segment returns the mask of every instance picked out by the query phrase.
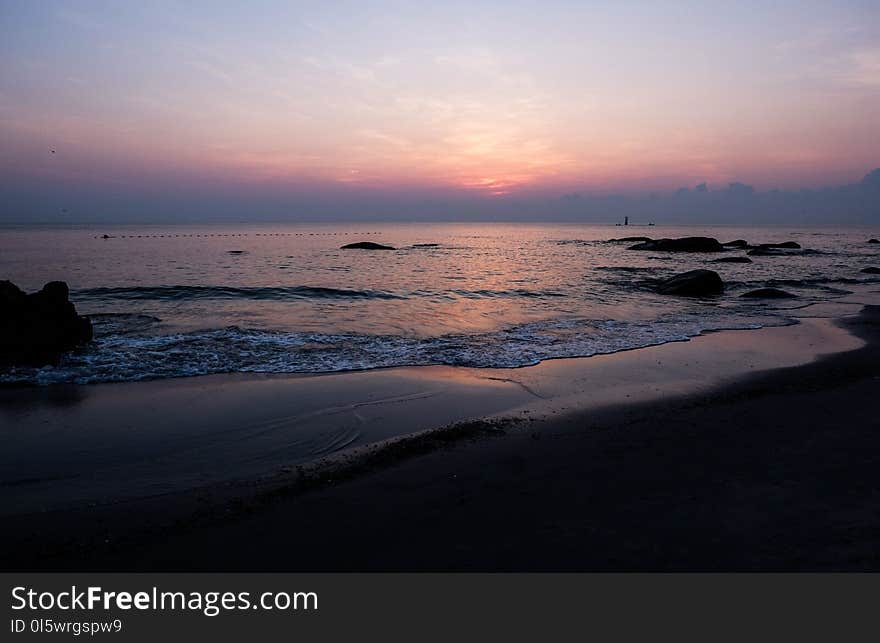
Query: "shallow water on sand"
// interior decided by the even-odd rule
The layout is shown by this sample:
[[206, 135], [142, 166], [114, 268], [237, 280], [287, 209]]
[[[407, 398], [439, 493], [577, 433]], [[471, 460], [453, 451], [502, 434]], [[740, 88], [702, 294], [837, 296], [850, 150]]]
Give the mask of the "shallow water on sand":
[[[586, 356], [686, 339], [706, 330], [784, 325], [804, 306], [838, 297], [856, 282], [875, 283], [878, 277], [860, 273], [861, 268], [880, 264], [880, 244], [865, 243], [879, 231], [865, 228], [607, 226], [496, 224], [277, 225], [80, 228], [9, 228], [0, 230], [0, 275], [31, 291], [54, 279], [67, 280], [79, 312], [92, 316], [97, 341], [53, 368], [0, 370], [0, 381], [33, 383], [123, 381], [230, 372], [309, 373], [408, 365], [440, 364], [485, 367], [518, 367], [557, 357]], [[705, 235], [724, 241], [741, 238], [756, 244], [794, 240], [808, 252], [786, 257], [755, 257], [752, 264], [712, 264], [717, 255], [630, 251], [627, 243], [607, 243], [609, 238], [640, 235], [662, 237]], [[722, 297], [703, 300], [659, 296], [651, 290], [655, 279], [702, 266], [719, 271], [729, 288]], [[744, 291], [770, 285], [798, 294], [797, 299], [753, 302], [738, 298]], [[389, 244], [395, 251], [340, 250], [342, 244], [363, 240]]]

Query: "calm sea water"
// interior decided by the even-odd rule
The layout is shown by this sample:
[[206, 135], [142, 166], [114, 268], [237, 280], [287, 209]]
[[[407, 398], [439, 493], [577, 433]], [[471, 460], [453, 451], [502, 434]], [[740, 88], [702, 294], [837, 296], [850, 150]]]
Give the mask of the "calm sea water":
[[[0, 381], [38, 383], [123, 381], [234, 372], [308, 373], [409, 365], [445, 364], [484, 367], [519, 367], [552, 358], [592, 355], [687, 339], [707, 330], [788, 324], [793, 310], [845, 294], [852, 283], [877, 281], [859, 269], [880, 263], [880, 248], [865, 241], [878, 230], [825, 228], [647, 227], [499, 224], [341, 224], [329, 225], [123, 227], [68, 229], [10, 228], [0, 230], [0, 277], [31, 291], [54, 279], [68, 281], [77, 310], [92, 317], [97, 341], [51, 368], [0, 370]], [[725, 241], [742, 238], [754, 243], [794, 240], [812, 252], [793, 257], [755, 257], [753, 264], [710, 264], [718, 256], [629, 251], [626, 244], [606, 242], [610, 237], [640, 235], [659, 237], [706, 235]], [[708, 301], [654, 295], [650, 280], [699, 267], [715, 268], [729, 285], [725, 295]], [[738, 298], [746, 290], [769, 284], [797, 293], [796, 300], [752, 302]], [[340, 246], [360, 239], [395, 245], [394, 251], [339, 250]]]

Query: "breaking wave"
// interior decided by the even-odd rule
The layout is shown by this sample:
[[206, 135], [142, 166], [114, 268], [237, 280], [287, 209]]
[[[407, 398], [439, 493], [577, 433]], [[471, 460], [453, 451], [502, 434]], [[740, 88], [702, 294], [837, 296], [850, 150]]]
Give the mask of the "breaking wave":
[[507, 368], [533, 365], [547, 359], [588, 356], [687, 340], [709, 330], [754, 328], [792, 323], [781, 317], [744, 319], [722, 314], [708, 315], [704, 312], [683, 317], [636, 321], [570, 319], [531, 323], [489, 333], [444, 335], [430, 338], [418, 338], [389, 335], [333, 334], [267, 331], [234, 327], [205, 331], [149, 336], [114, 333], [99, 337], [89, 348], [67, 355], [56, 367], [10, 369], [0, 374], [0, 384], [39, 384], [116, 382], [227, 373], [320, 373], [402, 366], [440, 365]]

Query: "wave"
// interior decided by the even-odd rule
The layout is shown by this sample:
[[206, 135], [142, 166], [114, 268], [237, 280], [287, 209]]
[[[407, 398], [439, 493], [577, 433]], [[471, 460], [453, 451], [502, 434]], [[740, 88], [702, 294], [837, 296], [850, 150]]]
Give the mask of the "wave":
[[337, 288], [306, 286], [246, 287], [200, 286], [154, 286], [150, 287], [103, 287], [74, 290], [70, 295], [74, 299], [167, 300], [209, 299], [242, 299], [265, 300], [305, 299], [406, 299], [406, 297], [386, 291], [341, 289]]
[[595, 270], [616, 272], [629, 273], [652, 273], [657, 271], [656, 267], [645, 267], [623, 266], [597, 266]]
[[100, 337], [87, 348], [68, 355], [55, 367], [0, 370], [0, 384], [33, 384], [118, 382], [227, 373], [321, 373], [405, 366], [442, 365], [488, 368], [512, 368], [533, 365], [547, 359], [583, 357], [685, 340], [711, 330], [754, 328], [791, 323], [782, 317], [742, 318], [719, 311], [705, 311], [693, 314], [645, 321], [627, 321], [604, 319], [561, 319], [531, 323], [488, 333], [454, 334], [426, 338], [392, 335], [334, 334], [268, 331], [232, 327], [206, 331], [149, 336], [122, 334]]
[[519, 297], [532, 298], [555, 297], [565, 297], [565, 294], [553, 291], [535, 291], [524, 289], [494, 290], [488, 289], [469, 290], [454, 289], [449, 291], [452, 294], [465, 298], [473, 299], [490, 298], [515, 298]]
[[849, 294], [850, 290], [833, 287], [837, 285], [854, 285], [879, 283], [880, 279], [867, 276], [863, 278], [841, 277], [821, 277], [798, 279], [774, 278], [738, 281], [734, 280], [727, 283], [729, 288], [734, 289], [767, 287], [782, 288], [787, 288], [818, 291], [828, 294]]
[[160, 318], [152, 315], [133, 313], [97, 313], [88, 315], [95, 329], [97, 335], [129, 334], [148, 332], [161, 322]]
[[455, 296], [468, 299], [499, 298], [521, 298], [566, 297], [564, 293], [553, 291], [535, 291], [524, 289], [495, 290], [491, 289], [455, 289], [444, 291], [433, 291], [421, 290], [408, 293], [399, 293], [377, 290], [359, 290], [309, 286], [273, 287], [174, 286], [156, 286], [152, 287], [105, 287], [75, 290], [70, 294], [74, 300], [161, 300], [165, 301], [237, 299], [266, 300], [341, 299], [353, 299], [405, 300], [415, 297]]

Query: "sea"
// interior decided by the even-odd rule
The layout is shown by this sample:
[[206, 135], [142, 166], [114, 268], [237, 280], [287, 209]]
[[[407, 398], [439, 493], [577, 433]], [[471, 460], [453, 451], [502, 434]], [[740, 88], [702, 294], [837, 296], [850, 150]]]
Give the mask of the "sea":
[[[517, 368], [556, 358], [582, 357], [686, 340], [708, 331], [790, 325], [814, 304], [840, 298], [861, 285], [880, 282], [876, 275], [860, 273], [862, 268], [880, 265], [880, 244], [867, 243], [880, 229], [827, 227], [643, 226], [483, 223], [344, 223], [335, 224], [277, 224], [47, 227], [0, 227], [0, 276], [31, 292], [51, 280], [67, 281], [76, 310], [92, 319], [96, 340], [49, 367], [0, 369], [0, 383], [34, 385], [133, 381], [227, 373], [319, 373], [421, 365]], [[724, 242], [740, 238], [754, 244], [796, 241], [803, 249], [788, 256], [753, 257], [753, 264], [713, 263], [720, 255], [629, 250], [631, 243], [610, 240], [630, 236], [668, 237], [709, 236]], [[716, 269], [727, 285], [723, 296], [701, 299], [659, 295], [654, 291], [657, 280], [694, 268]], [[750, 300], [739, 297], [750, 289], [773, 286], [798, 295], [792, 300]], [[394, 250], [345, 250], [340, 247], [361, 240], [394, 246]], [[723, 256], [745, 255], [745, 250], [728, 250]]]

